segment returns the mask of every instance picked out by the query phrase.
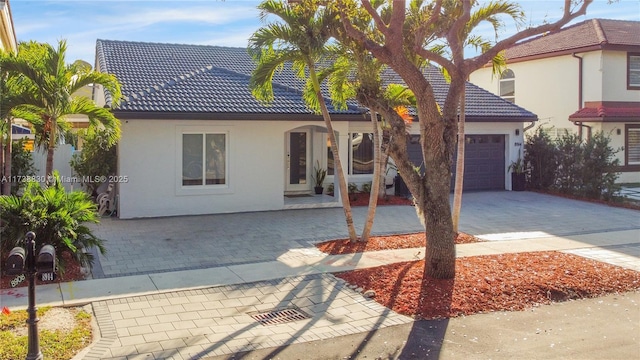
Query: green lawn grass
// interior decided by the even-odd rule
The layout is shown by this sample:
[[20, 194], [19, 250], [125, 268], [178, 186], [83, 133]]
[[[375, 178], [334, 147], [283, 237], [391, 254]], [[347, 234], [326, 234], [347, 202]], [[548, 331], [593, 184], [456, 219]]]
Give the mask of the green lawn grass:
[[[91, 315], [80, 309], [75, 315], [76, 326], [69, 332], [64, 332], [59, 330], [51, 331], [44, 329], [39, 329], [39, 339], [41, 351], [45, 359], [58, 360], [68, 360], [92, 342], [92, 338]], [[21, 327], [26, 327], [26, 322], [28, 315], [26, 311], [15, 311], [8, 315], [0, 314], [0, 359], [23, 359], [27, 356], [28, 342], [28, 335], [17, 336], [11, 330]], [[52, 308], [48, 307], [43, 307], [37, 313], [39, 318]]]

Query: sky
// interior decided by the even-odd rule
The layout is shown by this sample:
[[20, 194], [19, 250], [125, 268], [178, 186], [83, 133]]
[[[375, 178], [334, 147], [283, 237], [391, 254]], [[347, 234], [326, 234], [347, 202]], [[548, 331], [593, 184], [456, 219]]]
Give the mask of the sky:
[[[62, 39], [67, 39], [67, 62], [79, 59], [95, 64], [95, 44], [98, 39], [245, 47], [250, 36], [262, 25], [256, 7], [260, 1], [248, 0], [102, 0], [9, 0], [18, 41], [34, 41], [55, 44]], [[589, 6], [586, 16], [582, 16], [571, 23], [593, 18], [601, 18], [640, 21], [640, 0], [619, 0], [609, 4], [608, 0], [596, 0]], [[520, 0], [520, 4], [527, 15], [527, 24], [538, 25], [545, 21], [554, 21], [561, 16], [563, 0]], [[511, 23], [507, 22], [505, 28], [499, 36], [504, 37], [517, 31]], [[481, 33], [493, 36], [488, 28], [480, 28]]]

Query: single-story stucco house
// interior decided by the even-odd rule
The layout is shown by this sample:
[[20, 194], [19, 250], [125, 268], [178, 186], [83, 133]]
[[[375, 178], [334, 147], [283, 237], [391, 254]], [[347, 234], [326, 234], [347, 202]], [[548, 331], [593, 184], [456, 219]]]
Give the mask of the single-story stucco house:
[[[253, 98], [249, 89], [249, 79], [255, 65], [245, 48], [97, 40], [96, 70], [116, 75], [122, 85], [124, 99], [113, 112], [121, 121], [122, 136], [118, 144], [118, 174], [122, 180], [117, 186], [117, 213], [120, 218], [128, 218], [273, 210], [301, 207], [340, 206], [337, 196], [313, 195], [312, 173], [316, 163], [330, 171], [324, 185], [334, 182], [323, 118], [308, 109], [301, 96], [302, 82], [287, 68], [273, 78], [275, 98], [271, 105], [264, 105]], [[507, 165], [517, 159], [523, 143], [523, 123], [535, 121], [536, 115], [470, 83], [467, 87], [466, 122], [467, 140], [465, 189], [511, 189]], [[349, 182], [360, 184], [372, 181], [371, 123], [365, 109], [353, 103], [345, 111], [333, 108], [327, 99], [339, 144], [340, 153]], [[443, 99], [447, 84], [438, 69], [427, 69], [427, 76], [431, 76], [438, 99]], [[110, 96], [97, 87], [95, 97], [100, 104], [109, 104]], [[418, 133], [417, 124], [411, 131]], [[416, 165], [422, 160], [418, 155]]]

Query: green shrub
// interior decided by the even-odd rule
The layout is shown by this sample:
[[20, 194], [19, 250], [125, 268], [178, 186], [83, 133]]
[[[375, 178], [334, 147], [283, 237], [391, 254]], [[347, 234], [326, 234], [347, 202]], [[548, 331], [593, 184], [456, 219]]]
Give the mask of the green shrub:
[[552, 140], [547, 132], [540, 126], [534, 135], [528, 138], [525, 145], [526, 150], [524, 160], [529, 170], [528, 181], [529, 187], [533, 189], [549, 189], [555, 184], [555, 173], [557, 166], [557, 150]]
[[569, 194], [576, 194], [581, 192], [582, 186], [582, 171], [583, 155], [582, 142], [578, 135], [567, 132], [556, 140], [556, 144], [558, 159], [556, 170], [556, 176], [555, 187], [559, 192]]
[[534, 189], [551, 189], [568, 194], [596, 199], [612, 200], [619, 187], [615, 182], [619, 175], [614, 171], [620, 162], [614, 157], [618, 150], [613, 149], [610, 145], [610, 139], [601, 132], [597, 132], [584, 142], [575, 134], [566, 133], [553, 143], [544, 130], [538, 129], [536, 134], [527, 139], [525, 150], [525, 160], [530, 169], [529, 182], [530, 187]]
[[[11, 176], [20, 178], [24, 177], [33, 176], [36, 174], [36, 170], [34, 166], [32, 152], [25, 149], [25, 143], [29, 140], [26, 138], [14, 140], [12, 144], [11, 157]], [[25, 186], [26, 182], [24, 181], [11, 181], [11, 193], [16, 194]]]
[[[103, 131], [96, 131], [89, 129], [88, 131], [81, 133], [84, 143], [82, 150], [78, 153], [74, 154], [70, 164], [78, 176], [95, 178], [99, 176], [107, 177], [115, 174], [117, 161], [116, 146], [109, 146], [108, 134]], [[97, 182], [88, 182], [83, 184], [92, 195], [97, 195], [96, 192], [101, 183]]]
[[619, 160], [614, 157], [618, 151], [609, 146], [611, 140], [601, 132], [597, 132], [583, 144], [583, 158], [582, 173], [583, 195], [589, 198], [611, 200], [620, 187], [615, 184], [619, 174], [615, 172], [615, 168], [619, 165]]
[[98, 223], [97, 206], [85, 192], [81, 191], [66, 192], [60, 180], [59, 174], [54, 171], [52, 184], [46, 186], [34, 181], [28, 182], [23, 195], [19, 196], [6, 196], [0, 197], [0, 218], [2, 222], [0, 230], [2, 257], [13, 247], [23, 245], [23, 238], [28, 231], [35, 231], [38, 248], [45, 242], [55, 247], [60, 272], [64, 272], [65, 263], [62, 254], [67, 252], [73, 255], [81, 265], [92, 268], [94, 259], [92, 254], [85, 250], [95, 246], [103, 255], [105, 251], [102, 240], [93, 235], [86, 223]]

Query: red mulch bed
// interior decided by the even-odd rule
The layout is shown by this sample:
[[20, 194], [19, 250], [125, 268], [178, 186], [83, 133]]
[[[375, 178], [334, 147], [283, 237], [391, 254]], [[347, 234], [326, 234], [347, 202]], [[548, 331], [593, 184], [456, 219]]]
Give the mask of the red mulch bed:
[[[81, 272], [81, 265], [68, 253], [64, 253], [61, 255], [66, 262], [66, 268], [63, 276], [57, 276], [56, 280], [44, 282], [40, 280], [40, 276], [36, 276], [36, 285], [67, 282], [73, 281], [84, 280], [84, 276]], [[0, 280], [0, 289], [11, 289], [11, 281], [18, 275], [6, 275], [3, 270]], [[15, 287], [24, 287], [28, 286], [28, 279], [26, 279]]]
[[[419, 233], [384, 236], [373, 236], [366, 242], [360, 242], [352, 243], [347, 239], [333, 240], [320, 243], [314, 245], [321, 251], [330, 255], [357, 253], [357, 252], [372, 251], [395, 249], [416, 248], [424, 248], [426, 245], [426, 235], [424, 231]], [[463, 233], [459, 233], [455, 241], [456, 244], [462, 244], [479, 242], [484, 241], [472, 235]]]
[[[377, 205], [413, 205], [413, 201], [409, 199], [402, 197], [392, 195], [388, 195], [382, 199], [378, 198]], [[370, 194], [368, 193], [356, 193], [354, 194], [350, 194], [350, 206], [368, 206]]]
[[377, 302], [402, 314], [421, 319], [447, 318], [486, 312], [522, 310], [543, 304], [566, 300], [600, 296], [609, 293], [626, 292], [640, 289], [640, 272], [626, 269], [574, 255], [557, 252], [536, 252], [459, 258], [456, 261], [456, 277], [449, 281], [423, 277], [424, 260], [398, 263], [380, 267], [347, 272], [336, 275], [350, 283], [365, 290], [373, 290]]

